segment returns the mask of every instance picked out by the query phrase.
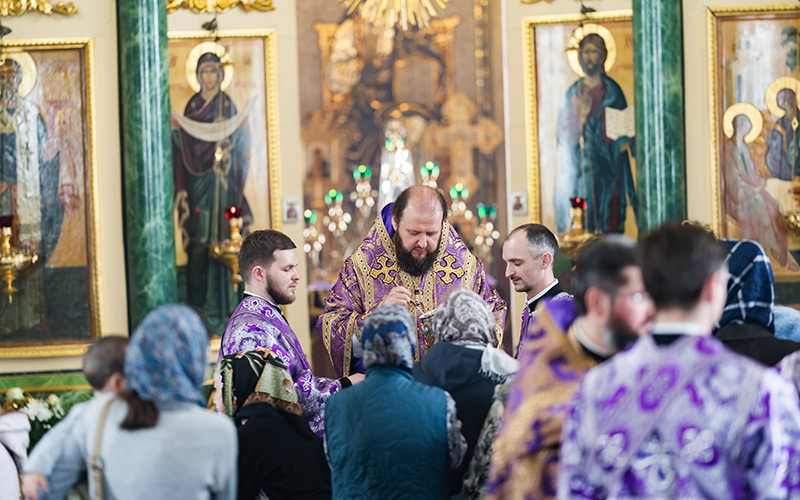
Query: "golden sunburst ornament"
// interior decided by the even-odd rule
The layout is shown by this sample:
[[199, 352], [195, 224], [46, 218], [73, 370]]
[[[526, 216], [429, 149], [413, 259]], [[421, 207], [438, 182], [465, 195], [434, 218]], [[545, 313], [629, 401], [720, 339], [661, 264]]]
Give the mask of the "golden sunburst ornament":
[[362, 17], [371, 23], [386, 26], [400, 25], [403, 30], [407, 30], [409, 24], [420, 27], [429, 27], [430, 19], [438, 14], [436, 6], [441, 10], [445, 10], [445, 4], [450, 0], [339, 0], [340, 3], [345, 3], [348, 8], [347, 14], [351, 15], [360, 5]]

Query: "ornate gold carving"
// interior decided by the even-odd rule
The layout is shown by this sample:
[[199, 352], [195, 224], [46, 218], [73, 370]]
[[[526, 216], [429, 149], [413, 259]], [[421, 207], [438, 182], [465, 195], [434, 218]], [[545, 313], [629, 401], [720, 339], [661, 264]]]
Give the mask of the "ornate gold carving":
[[402, 2], [386, 0], [339, 0], [340, 3], [345, 3], [348, 8], [347, 14], [351, 15], [361, 4], [361, 15], [371, 23], [381, 26], [390, 26], [399, 25], [403, 30], [407, 30], [409, 25], [423, 27], [429, 26], [431, 18], [436, 16], [437, 12], [433, 4], [435, 3], [441, 11], [445, 9], [445, 4], [450, 0], [406, 0]]
[[537, 80], [535, 58], [535, 42], [534, 31], [537, 26], [542, 25], [573, 23], [578, 23], [582, 21], [597, 22], [605, 22], [627, 20], [632, 18], [632, 10], [619, 10], [593, 13], [583, 16], [581, 14], [527, 17], [523, 19], [523, 50], [525, 101], [526, 142], [528, 181], [528, 195], [529, 221], [534, 222], [541, 222], [541, 216], [540, 175], [538, 141], [539, 134], [538, 123], [538, 109]]
[[265, 12], [274, 10], [273, 0], [166, 0], [167, 8], [167, 13], [172, 13], [180, 9], [188, 9], [195, 13], [204, 13], [221, 12], [238, 7], [242, 8], [248, 12], [253, 10]]
[[77, 8], [73, 2], [66, 2], [59, 1], [53, 6], [49, 0], [0, 0], [0, 16], [18, 16], [30, 12], [38, 12], [48, 15], [52, 15], [53, 13], [65, 15], [73, 15], [78, 12]]

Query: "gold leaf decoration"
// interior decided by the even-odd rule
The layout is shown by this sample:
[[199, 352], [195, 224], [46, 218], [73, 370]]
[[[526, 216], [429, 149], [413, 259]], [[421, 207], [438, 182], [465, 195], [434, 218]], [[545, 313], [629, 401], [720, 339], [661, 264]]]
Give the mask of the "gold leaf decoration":
[[195, 13], [206, 13], [221, 12], [238, 7], [240, 7], [249, 12], [253, 10], [265, 12], [274, 10], [273, 0], [166, 0], [168, 13], [172, 13], [181, 9], [188, 9]]
[[69, 15], [73, 15], [78, 12], [77, 8], [73, 2], [65, 2], [59, 1], [54, 5], [48, 0], [0, 0], [0, 16], [18, 16], [30, 12], [38, 12], [48, 15], [56, 14]]
[[374, 24], [385, 26], [401, 25], [402, 29], [407, 30], [409, 24], [420, 27], [429, 27], [430, 19], [438, 14], [435, 5], [441, 10], [445, 10], [445, 4], [450, 0], [339, 0], [340, 3], [345, 3], [348, 8], [347, 14], [351, 15], [360, 5], [362, 18]]

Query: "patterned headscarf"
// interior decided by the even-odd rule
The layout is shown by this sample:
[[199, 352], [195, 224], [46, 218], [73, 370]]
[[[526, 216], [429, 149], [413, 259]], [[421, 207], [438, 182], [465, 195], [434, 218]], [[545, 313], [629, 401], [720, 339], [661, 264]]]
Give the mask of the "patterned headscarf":
[[443, 303], [437, 308], [433, 318], [433, 327], [436, 342], [448, 342], [466, 345], [470, 344], [479, 346], [490, 345], [496, 348], [495, 325], [495, 318], [490, 307], [477, 293], [467, 289], [457, 289], [449, 294]]
[[773, 305], [774, 301], [774, 280], [769, 258], [760, 244], [754, 241], [744, 240], [724, 240], [720, 241], [729, 248], [729, 254], [727, 260], [730, 276], [727, 288], [728, 292], [726, 304], [718, 324], [719, 328], [729, 324], [757, 323], [762, 325], [774, 333]]
[[256, 403], [265, 403], [279, 410], [302, 416], [302, 412], [292, 380], [285, 363], [272, 351], [265, 349], [244, 352], [223, 356], [218, 364], [222, 383], [222, 395], [224, 410], [228, 416], [235, 417], [245, 406]]
[[406, 308], [396, 304], [385, 304], [376, 308], [365, 320], [362, 329], [361, 338], [363, 349], [363, 362], [365, 370], [377, 365], [396, 366], [411, 371], [414, 360], [414, 352], [416, 340], [414, 320], [410, 313]]
[[200, 389], [205, 377], [207, 358], [207, 335], [205, 326], [196, 312], [186, 306], [174, 304], [162, 306], [149, 313], [134, 332], [133, 337], [127, 349], [124, 367], [128, 388], [137, 392], [141, 399], [154, 402], [182, 401], [191, 402], [204, 406], [205, 402]]

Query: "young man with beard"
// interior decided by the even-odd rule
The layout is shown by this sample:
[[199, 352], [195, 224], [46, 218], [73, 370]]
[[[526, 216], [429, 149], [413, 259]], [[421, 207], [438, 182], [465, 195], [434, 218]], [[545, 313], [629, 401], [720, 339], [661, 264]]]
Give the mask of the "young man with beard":
[[480, 295], [492, 309], [496, 319], [496, 336], [501, 341], [507, 305], [487, 282], [483, 263], [471, 254], [454, 229], [446, 220], [447, 205], [440, 192], [427, 186], [416, 186], [403, 191], [394, 203], [385, 206], [367, 236], [353, 255], [346, 260], [337, 281], [325, 301], [325, 309], [317, 323], [317, 329], [322, 337], [337, 373], [342, 376], [362, 371], [360, 345], [357, 341], [364, 319], [378, 306], [385, 303], [399, 304], [408, 307], [415, 319], [418, 348], [415, 353], [415, 360], [419, 360], [433, 346], [434, 334], [424, 317], [439, 305], [450, 290], [461, 288], [471, 289]]
[[291, 304], [296, 299], [296, 287], [300, 277], [297, 270], [296, 246], [288, 236], [275, 230], [261, 230], [251, 233], [242, 244], [239, 255], [239, 266], [244, 279], [245, 297], [231, 317], [221, 342], [220, 356], [266, 348], [277, 354], [286, 365], [292, 377], [304, 415], [308, 420], [311, 428], [319, 437], [324, 434], [324, 405], [329, 396], [342, 388], [364, 380], [362, 375], [358, 374], [337, 380], [315, 377], [299, 342], [282, 311], [281, 305]]
[[638, 258], [646, 288], [657, 307], [651, 334], [642, 337], [629, 349], [589, 372], [569, 405], [564, 422], [558, 486], [558, 499], [614, 498], [637, 499], [800, 499], [798, 472], [800, 417], [797, 393], [778, 373], [725, 348], [711, 333], [725, 306], [729, 273], [726, 263], [727, 250], [710, 232], [698, 226], [669, 222], [645, 236], [639, 243]]
[[515, 290], [526, 294], [526, 307], [522, 315], [522, 321], [517, 352], [518, 358], [525, 341], [525, 334], [528, 330], [529, 324], [539, 302], [545, 299], [564, 298], [569, 296], [561, 287], [559, 280], [555, 278], [553, 269], [555, 258], [558, 253], [558, 242], [554, 234], [545, 225], [529, 223], [518, 227], [509, 234], [502, 247], [502, 257], [506, 264], [506, 277], [511, 280]]
[[625, 237], [614, 235], [597, 240], [586, 246], [579, 255], [572, 276], [570, 289], [575, 298], [543, 301], [532, 321], [525, 346], [520, 354], [520, 369], [509, 393], [503, 418], [493, 449], [486, 498], [554, 498], [556, 493], [556, 476], [562, 424], [569, 399], [588, 370], [625, 347], [630, 341], [648, 333], [654, 310], [652, 302], [645, 290], [640, 269], [636, 263], [635, 244]]

